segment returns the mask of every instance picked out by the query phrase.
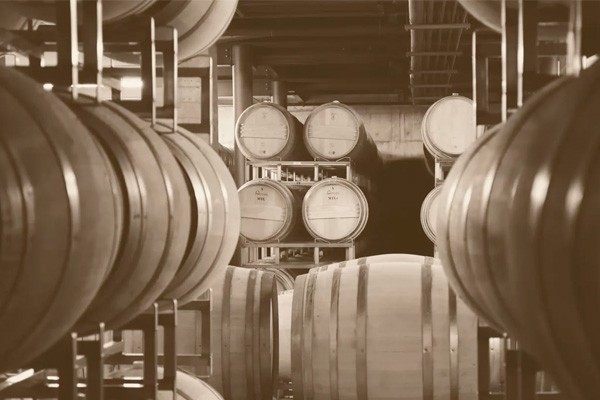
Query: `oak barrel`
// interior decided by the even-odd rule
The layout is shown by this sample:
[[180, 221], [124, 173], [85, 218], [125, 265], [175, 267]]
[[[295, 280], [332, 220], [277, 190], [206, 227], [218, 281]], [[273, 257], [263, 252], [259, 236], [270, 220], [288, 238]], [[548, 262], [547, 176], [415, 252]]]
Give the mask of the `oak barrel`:
[[367, 224], [369, 216], [369, 205], [363, 192], [357, 185], [344, 179], [336, 178], [328, 178], [316, 183], [309, 189], [304, 198], [302, 208], [303, 221], [308, 232], [315, 238], [335, 242], [356, 239], [363, 231]]
[[291, 353], [291, 335], [292, 313], [292, 305], [294, 292], [293, 289], [282, 292], [278, 295], [278, 311], [279, 333], [279, 379], [288, 382], [292, 380]]
[[436, 243], [436, 228], [440, 193], [442, 189], [442, 185], [435, 188], [427, 195], [422, 204], [420, 215], [421, 224], [426, 235], [433, 243]]
[[440, 200], [438, 245], [445, 269], [453, 285], [478, 313], [497, 324], [515, 338], [557, 382], [566, 397], [576, 399], [591, 399], [600, 397], [600, 321], [597, 317], [598, 303], [597, 278], [599, 261], [597, 247], [600, 231], [598, 223], [597, 189], [600, 134], [596, 128], [600, 103], [600, 65], [593, 65], [576, 79], [565, 78], [551, 84], [534, 95], [506, 124], [487, 133], [455, 164], [444, 186]]
[[317, 107], [309, 114], [304, 126], [304, 141], [309, 152], [313, 157], [328, 160], [337, 160], [345, 158], [351, 159], [357, 169], [375, 172], [382, 166], [378, 150], [374, 141], [367, 132], [360, 116], [353, 108], [339, 102], [335, 101]]
[[284, 160], [305, 160], [309, 158], [302, 139], [303, 126], [300, 121], [282, 106], [268, 102], [251, 105], [241, 114], [236, 123], [235, 130], [235, 142], [242, 153], [247, 159], [258, 161], [279, 159]]
[[109, 272], [118, 249], [118, 243], [122, 225], [118, 197], [120, 193], [114, 182], [114, 175], [100, 149], [84, 126], [76, 117], [56, 96], [43, 90], [41, 85], [15, 70], [1, 67], [0, 73], [0, 205], [0, 327], [0, 371], [16, 368], [24, 365], [45, 351], [70, 330], [91, 303]]
[[233, 161], [234, 154], [232, 149], [227, 147], [220, 144], [219, 143], [217, 152], [228, 169], [231, 172], [233, 168], [234, 160]]
[[94, 301], [81, 319], [78, 328], [82, 331], [90, 331], [100, 322], [104, 322], [108, 328], [117, 328], [148, 309], [168, 286], [175, 276], [185, 255], [190, 231], [191, 216], [188, 186], [175, 158], [157, 133], [144, 121], [122, 107], [110, 102], [97, 104], [94, 99], [83, 97], [75, 103], [66, 95], [61, 95], [64, 100], [102, 146], [114, 166], [124, 192], [124, 203], [126, 232], [122, 240], [119, 254], [110, 275], [106, 279]]
[[429, 152], [424, 144], [423, 144], [424, 166], [428, 173], [433, 177], [435, 177], [435, 157]]
[[[150, 17], [154, 18], [157, 27], [171, 27], [176, 28], [179, 36], [178, 49], [178, 57], [182, 61], [193, 57], [206, 50], [218, 40], [225, 31], [234, 16], [237, 6], [238, 0], [196, 0], [192, 1], [172, 0], [107, 0], [102, 3], [105, 33], [147, 21]], [[56, 22], [54, 1], [4, 0], [0, 4], [0, 12], [4, 8], [9, 8], [28, 17], [51, 22]], [[157, 39], [161, 39], [161, 32], [157, 29]], [[137, 62], [133, 59], [128, 61]]]
[[281, 182], [268, 179], [259, 179], [245, 183], [238, 191], [241, 207], [241, 225], [240, 232], [243, 237], [252, 242], [271, 242], [285, 239], [302, 225], [301, 218], [301, 210], [302, 202], [306, 189], [298, 185], [287, 185]]
[[299, 276], [296, 281], [292, 310], [292, 377], [295, 399], [411, 399], [456, 398], [467, 400], [477, 400], [477, 317], [451, 293], [441, 266], [428, 263], [401, 263], [393, 262], [341, 268]]
[[278, 268], [264, 268], [264, 270], [274, 274], [276, 281], [278, 294], [293, 289], [294, 287], [295, 277], [298, 275], [290, 269]]
[[[204, 381], [189, 374], [181, 371], [176, 371], [176, 387], [175, 392], [177, 400], [223, 400], [223, 398], [217, 391]], [[143, 365], [136, 364], [131, 368], [118, 371], [111, 374], [111, 378], [122, 378], [125, 383], [132, 383], [143, 384]], [[172, 400], [173, 398], [171, 391], [163, 391], [159, 390], [157, 396], [157, 400]], [[158, 379], [162, 379], [164, 372], [163, 367], [158, 367]]]
[[278, 334], [278, 326], [277, 289], [274, 275], [268, 272], [252, 269], [228, 267], [220, 283], [213, 287], [211, 322], [211, 345], [213, 368], [213, 373], [208, 382], [228, 400], [271, 400], [277, 389], [279, 349]]
[[193, 212], [192, 225], [186, 245], [186, 253], [174, 278], [162, 294], [162, 298], [177, 299], [179, 304], [184, 304], [195, 299], [208, 290], [224, 271], [233, 254], [240, 233], [240, 206], [232, 176], [218, 154], [200, 137], [180, 127], [175, 134], [164, 125], [157, 124], [156, 129], [175, 156], [187, 181], [190, 192], [189, 202]]
[[330, 264], [325, 266], [312, 268], [310, 271], [315, 272], [325, 271], [351, 266], [393, 262], [402, 263], [421, 263], [430, 262], [438, 264], [441, 263], [439, 259], [432, 258], [425, 256], [409, 254], [382, 254], [380, 255], [371, 256]]
[[445, 97], [439, 100], [429, 107], [422, 120], [421, 131], [424, 145], [429, 152], [435, 157], [439, 159], [445, 159], [454, 158], [460, 155], [476, 138], [476, 130], [474, 116], [473, 103], [471, 99], [461, 96], [455, 95]]

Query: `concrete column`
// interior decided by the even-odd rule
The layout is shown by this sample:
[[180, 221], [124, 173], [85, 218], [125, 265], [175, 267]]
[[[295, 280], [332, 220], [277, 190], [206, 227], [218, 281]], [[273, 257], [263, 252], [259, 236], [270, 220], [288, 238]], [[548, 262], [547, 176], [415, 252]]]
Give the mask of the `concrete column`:
[[271, 81], [272, 102], [285, 108], [287, 108], [288, 104], [287, 97], [287, 86], [285, 82], [279, 81]]
[[[247, 45], [236, 45], [232, 46], [233, 71], [232, 75], [233, 79], [233, 92], [234, 116], [236, 121], [245, 109], [252, 105], [253, 99], [253, 86], [252, 55], [251, 48]], [[245, 160], [236, 143], [234, 151], [234, 179], [238, 187], [244, 184], [245, 166]]]

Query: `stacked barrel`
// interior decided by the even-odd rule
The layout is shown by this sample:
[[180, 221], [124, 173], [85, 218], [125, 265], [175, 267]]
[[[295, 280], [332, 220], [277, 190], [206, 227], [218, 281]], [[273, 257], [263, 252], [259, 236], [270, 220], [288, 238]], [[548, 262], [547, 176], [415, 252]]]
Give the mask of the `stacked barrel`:
[[[176, 29], [179, 35], [178, 46], [178, 56], [180, 61], [187, 60], [202, 53], [212, 45], [222, 36], [232, 19], [237, 8], [238, 0], [216, 0], [194, 1], [162, 0], [130, 0], [126, 1], [104, 1], [102, 7], [104, 23], [106, 30], [119, 29], [124, 25], [134, 26], [153, 17], [157, 26], [172, 27]], [[55, 1], [37, 1], [3, 0], [0, 4], [1, 23], [3, 28], [12, 29], [27, 28], [26, 18], [55, 23], [57, 19]], [[117, 57], [135, 63], [139, 62], [138, 57], [131, 54], [121, 53]], [[10, 19], [4, 15], [15, 16]]]
[[251, 106], [242, 113], [237, 121], [235, 139], [240, 150], [250, 162], [276, 166], [280, 161], [291, 161], [300, 166], [309, 164], [312, 160], [334, 164], [338, 161], [350, 162], [352, 170], [357, 172], [345, 177], [337, 176], [338, 172], [320, 171], [316, 175], [311, 168], [254, 177], [238, 189], [242, 207], [241, 237], [250, 242], [264, 244], [267, 248], [269, 243], [298, 242], [313, 240], [335, 243], [355, 241], [364, 232], [369, 220], [372, 180], [379, 170], [381, 162], [376, 145], [366, 131], [358, 113], [350, 107], [334, 101], [316, 108], [308, 117], [304, 125], [286, 109], [273, 103], [261, 103]]
[[439, 195], [444, 176], [443, 170], [451, 166], [454, 162], [476, 139], [476, 133], [472, 100], [462, 96], [452, 95], [441, 99], [436, 102], [428, 109], [423, 118], [421, 128], [426, 166], [435, 178], [435, 188], [426, 196], [421, 209], [421, 223], [424, 231], [428, 238], [435, 244], [436, 240], [436, 221]]
[[600, 100], [600, 66], [596, 63], [576, 78], [566, 77], [554, 82], [532, 96], [516, 114], [487, 133], [461, 157], [450, 174], [441, 195], [438, 220], [440, 252], [449, 280], [468, 305], [492, 325], [509, 333], [557, 380], [562, 392], [571, 399], [591, 399], [600, 397], [599, 331], [597, 278], [599, 266], [597, 244], [600, 233], [597, 208], [598, 151], [600, 137], [597, 125]]
[[158, 298], [175, 299], [182, 303], [192, 300], [214, 285], [223, 273], [234, 251], [239, 234], [240, 208], [233, 179], [217, 153], [204, 141], [187, 131], [167, 132], [166, 128], [154, 128], [123, 108], [109, 102], [99, 103], [84, 98], [74, 102], [68, 94], [45, 92], [38, 83], [8, 67], [0, 70], [0, 97], [5, 105], [0, 112], [2, 145], [0, 151], [1, 249], [0, 324], [11, 329], [0, 329], [0, 371], [20, 367], [40, 355], [68, 332], [89, 333], [102, 321], [108, 329], [118, 328], [149, 308]]
[[449, 287], [441, 265], [437, 260], [427, 257], [402, 254], [390, 254], [349, 261], [315, 269], [297, 278], [293, 292], [288, 291], [279, 295], [280, 379], [292, 381], [294, 399], [328, 399], [341, 398], [363, 400], [383, 398], [411, 399], [444, 398], [477, 399], [477, 318], [461, 301], [449, 296]]

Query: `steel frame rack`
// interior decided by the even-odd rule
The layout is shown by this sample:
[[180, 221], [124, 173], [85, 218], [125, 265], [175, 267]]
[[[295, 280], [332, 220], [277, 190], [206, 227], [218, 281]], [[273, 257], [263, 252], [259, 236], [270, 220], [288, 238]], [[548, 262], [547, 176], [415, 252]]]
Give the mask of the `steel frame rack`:
[[[317, 161], [246, 161], [246, 168], [245, 181], [247, 182], [254, 179], [267, 178], [279, 181], [283, 183], [312, 185], [325, 177], [325, 172], [334, 173], [326, 177], [338, 176], [335, 172], [342, 172], [345, 174], [344, 178], [351, 181], [354, 178], [353, 169], [350, 161]], [[306, 172], [306, 175], [312, 175], [312, 181], [296, 181], [295, 177], [301, 172]], [[295, 178], [290, 181], [282, 179], [283, 172], [291, 171]]]
[[[507, 9], [505, 0], [500, 4], [503, 9], [502, 31], [499, 39], [498, 33], [485, 29], [474, 30], [472, 38], [472, 64], [474, 112], [477, 127], [495, 125], [505, 121], [522, 106], [524, 100], [531, 93], [551, 81], [553, 77], [537, 74], [537, 57], [567, 55], [567, 68], [571, 74], [580, 67], [581, 53], [579, 48], [581, 41], [581, 0], [570, 1], [571, 12], [570, 19], [571, 46], [537, 45], [537, 2], [518, 2], [518, 9]], [[489, 393], [489, 338], [498, 338], [509, 340], [507, 335], [496, 331], [481, 321], [478, 325], [478, 354], [479, 400], [528, 400], [543, 399], [562, 400], [566, 398], [560, 393], [536, 393], [535, 378], [539, 368], [528, 354], [518, 348], [518, 343], [505, 351], [505, 371], [506, 381], [504, 393]], [[489, 62], [500, 58], [502, 66], [502, 102], [500, 112], [494, 111], [490, 105], [490, 89]]]
[[[303, 269], [316, 267], [326, 265], [341, 260], [333, 260], [323, 261], [321, 254], [321, 249], [345, 249], [346, 260], [350, 260], [355, 258], [355, 245], [354, 241], [332, 243], [314, 240], [313, 242], [257, 243], [246, 241], [242, 241], [242, 247], [247, 253], [246, 257], [248, 261], [243, 263], [241, 267], [264, 268], [280, 268]], [[295, 261], [282, 263], [282, 249], [287, 252], [291, 252], [293, 256], [300, 255], [308, 255], [312, 249], [313, 262], [299, 261]], [[271, 250], [271, 257], [267, 253], [267, 249]], [[251, 250], [255, 251], [254, 255], [249, 254]], [[260, 259], [258, 255], [259, 250], [261, 254]]]
[[[315, 239], [314, 241], [256, 243], [242, 239], [242, 267], [255, 268], [280, 268], [303, 269], [325, 265], [341, 260], [333, 260], [323, 261], [321, 254], [321, 249], [345, 249], [345, 260], [355, 259], [355, 241], [331, 243]], [[285, 184], [294, 185], [311, 186], [323, 179], [331, 177], [341, 177], [352, 182], [355, 176], [351, 160], [345, 159], [335, 161], [319, 160], [310, 161], [254, 161], [246, 160], [245, 167], [245, 182], [262, 178], [274, 180]], [[308, 256], [312, 252], [312, 262], [302, 260], [281, 263], [289, 253], [294, 257], [300, 255]], [[302, 176], [311, 176], [310, 180], [295, 180], [305, 171]], [[288, 181], [287, 176], [283, 179], [288, 173], [292, 174], [292, 179]]]
[[[202, 378], [211, 375], [210, 329], [210, 297], [179, 308], [183, 310], [196, 310], [202, 313], [202, 353], [178, 356], [176, 352], [177, 301], [159, 300], [145, 313], [113, 332], [113, 341], [105, 342], [105, 323], [97, 323], [92, 336], [80, 338], [72, 331], [45, 353], [0, 383], [0, 399], [13, 398], [57, 398], [61, 400], [77, 400], [81, 391], [88, 400], [102, 400], [106, 397], [131, 400], [156, 400], [158, 389], [175, 393], [177, 363], [193, 366], [203, 371]], [[115, 101], [144, 118], [149, 118], [154, 126], [159, 118], [172, 120], [171, 131], [177, 131], [177, 33], [175, 29], [163, 28], [171, 31], [170, 40], [156, 40], [156, 30], [153, 19], [144, 20], [139, 26], [129, 26], [126, 32], [120, 31], [102, 35], [102, 0], [71, 0], [56, 2], [57, 24], [42, 31], [34, 31], [30, 22], [30, 31], [0, 32], [10, 39], [11, 50], [27, 54], [30, 66], [17, 68], [42, 83], [51, 83], [56, 87], [68, 89], [75, 101], [79, 98], [79, 84], [96, 84], [96, 101], [101, 103], [100, 88], [103, 83], [102, 55], [105, 49], [123, 52], [141, 51], [141, 74], [143, 85], [141, 101]], [[105, 365], [129, 365], [143, 360], [143, 378], [138, 380], [105, 377]], [[142, 330], [144, 344], [144, 354], [124, 354], [120, 330]], [[159, 108], [155, 101], [157, 61], [157, 52], [163, 53], [164, 106]], [[56, 67], [42, 67], [43, 47], [49, 43], [55, 43], [58, 63]], [[164, 330], [164, 356], [158, 356], [157, 330], [160, 325]], [[87, 23], [77, 27], [78, 5]], [[84, 65], [79, 65], [79, 42], [83, 42]], [[158, 364], [165, 366], [163, 379], [157, 378]], [[86, 378], [78, 377], [78, 371], [86, 368]]]

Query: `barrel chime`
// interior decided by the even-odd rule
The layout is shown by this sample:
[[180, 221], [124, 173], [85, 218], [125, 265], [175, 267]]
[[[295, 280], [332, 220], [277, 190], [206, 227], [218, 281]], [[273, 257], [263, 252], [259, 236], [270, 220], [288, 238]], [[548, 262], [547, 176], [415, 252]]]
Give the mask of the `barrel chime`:
[[[352, 173], [352, 181], [333, 176], [319, 175], [318, 180], [311, 168], [309, 177], [294, 174], [290, 177], [283, 171], [249, 181], [239, 189], [239, 195], [242, 200], [242, 237], [250, 243], [263, 244], [268, 248], [268, 243], [303, 242], [322, 241], [332, 243], [343, 243], [355, 240], [365, 231], [369, 217], [369, 204], [373, 199], [368, 192], [371, 183], [360, 174]], [[261, 165], [282, 160], [300, 162], [312, 159], [326, 161], [351, 160], [351, 165], [364, 173], [376, 173], [380, 165], [380, 159], [376, 145], [367, 133], [359, 116], [353, 109], [338, 102], [333, 102], [317, 107], [309, 116], [304, 125], [283, 107], [272, 103], [260, 103], [248, 107], [238, 119], [235, 132], [236, 143], [246, 158]]]

